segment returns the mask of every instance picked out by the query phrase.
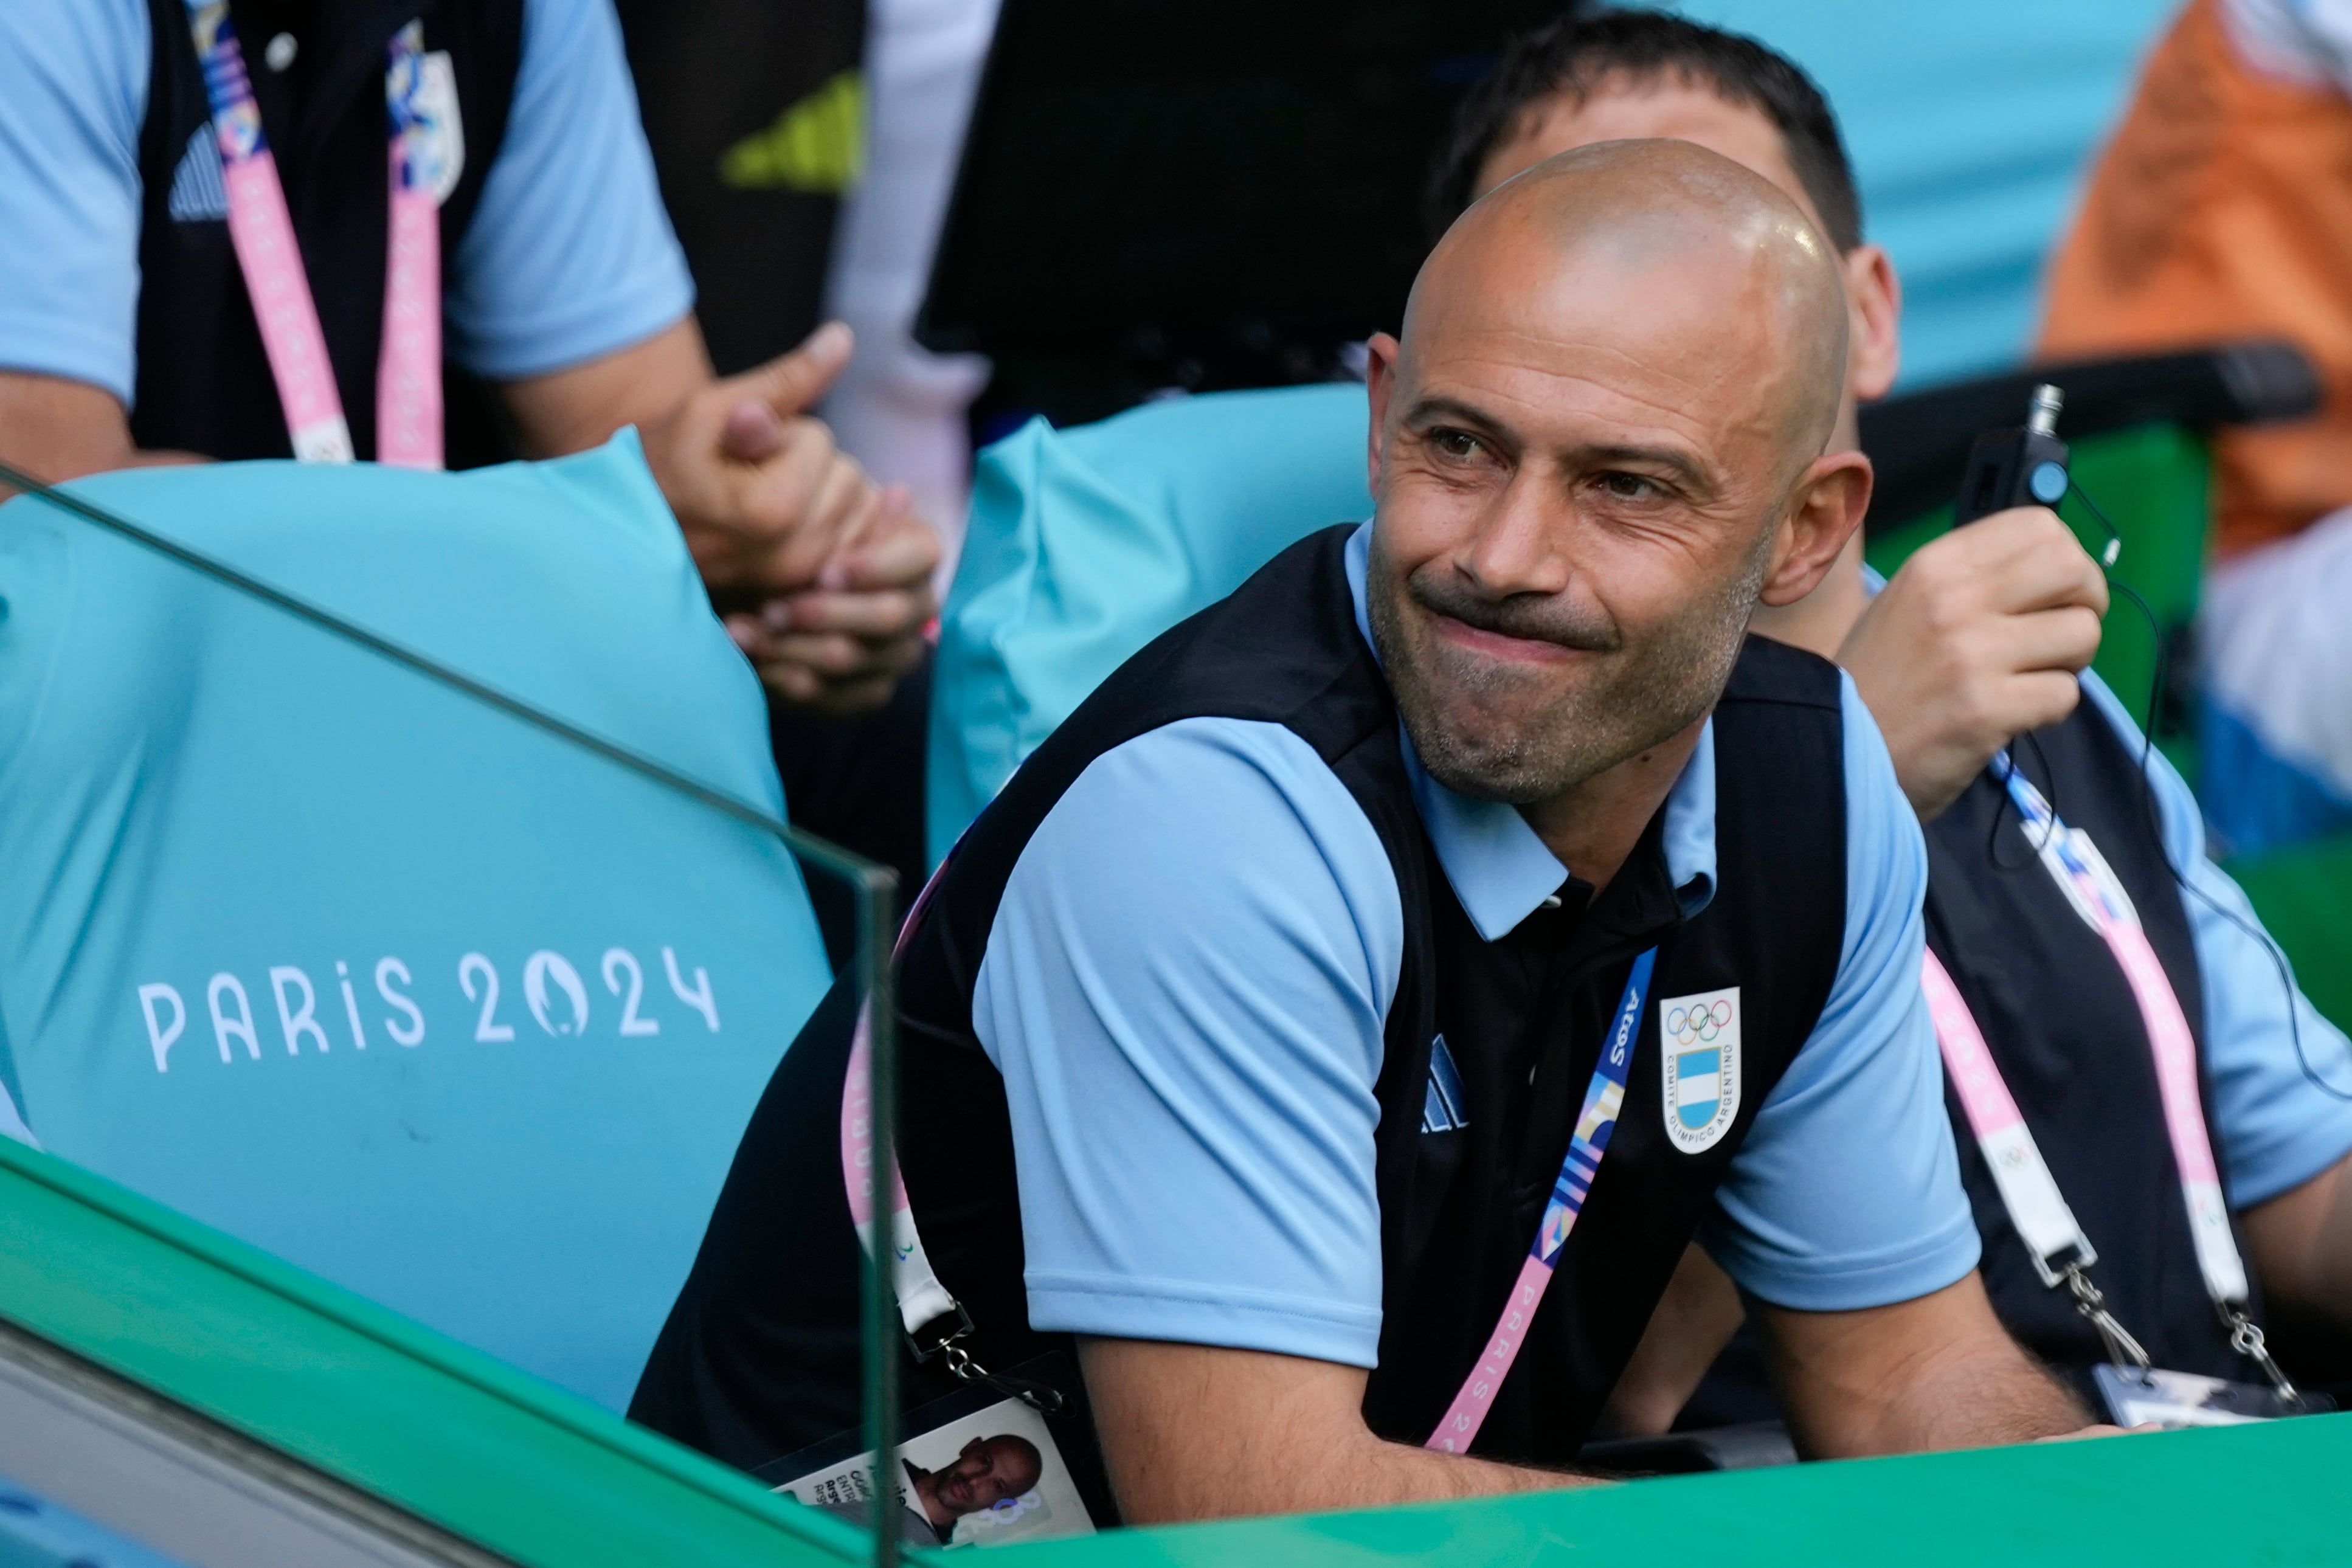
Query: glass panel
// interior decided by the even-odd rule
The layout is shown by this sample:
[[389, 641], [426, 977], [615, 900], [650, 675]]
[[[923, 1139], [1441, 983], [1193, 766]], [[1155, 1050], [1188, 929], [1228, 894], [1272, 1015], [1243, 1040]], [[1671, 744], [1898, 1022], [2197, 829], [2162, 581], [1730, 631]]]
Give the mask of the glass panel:
[[[438, 554], [326, 515], [256, 528], [236, 517], [226, 469], [103, 476], [68, 495], [0, 466], [0, 483], [31, 493], [0, 517], [0, 800], [9, 848], [43, 895], [0, 913], [22, 1019], [13, 1036], [0, 1014], [0, 1127], [618, 1412], [683, 1277], [741, 1128], [783, 1049], [832, 983], [867, 1006], [871, 1166], [892, 1168], [898, 1036], [887, 986], [897, 877], [781, 818], [747, 682], [683, 680], [670, 701], [607, 702], [604, 677], [644, 698], [667, 672], [634, 670], [633, 625], [537, 627], [499, 601], [527, 572], [565, 570], [497, 532]], [[886, 1254], [866, 1260], [865, 1433], [875, 1497], [897, 1472], [898, 1333]], [[853, 952], [830, 974], [803, 880], [842, 883], [855, 912]], [[236, 1513], [261, 1493], [184, 1465], [163, 1440], [142, 1462]], [[0, 1400], [89, 1401], [0, 1356]], [[106, 1469], [132, 1462], [119, 1409], [86, 1426]], [[694, 621], [683, 668], [707, 677], [722, 633]], [[645, 551], [646, 539], [593, 537], [599, 495], [581, 500], [584, 548]], [[159, 1550], [182, 1552], [186, 1531], [163, 1537], [94, 1512]], [[707, 741], [711, 727], [757, 739], [750, 758]], [[419, 489], [424, 538], [456, 538]], [[896, 1530], [874, 1528], [872, 1561], [898, 1561]], [[705, 612], [674, 603], [649, 612], [675, 628]], [[92, 1509], [22, 1473], [19, 1480], [70, 1508]], [[567, 1121], [562, 1095], [580, 1083], [584, 1117]]]

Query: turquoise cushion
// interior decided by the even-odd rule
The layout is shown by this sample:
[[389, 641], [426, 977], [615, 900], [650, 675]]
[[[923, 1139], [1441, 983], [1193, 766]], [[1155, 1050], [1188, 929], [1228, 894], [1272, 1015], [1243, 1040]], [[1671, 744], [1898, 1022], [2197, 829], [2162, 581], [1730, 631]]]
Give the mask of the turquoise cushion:
[[1338, 384], [1192, 397], [1150, 403], [1098, 423], [1058, 432], [1038, 420], [981, 455], [964, 550], [942, 620], [929, 742], [928, 841], [935, 863], [1025, 758], [1108, 674], [1160, 632], [1230, 592], [1283, 547], [1323, 526], [1368, 517], [1365, 392], [1360, 385]]
[[[47, 1148], [611, 1407], [622, 1406], [688, 1268], [753, 1103], [829, 978], [800, 873], [773, 840], [29, 497], [0, 508], [0, 1082]], [[716, 622], [664, 501], [628, 435], [582, 457], [453, 476], [265, 463], [124, 472], [76, 485], [78, 493], [778, 813], [782, 809], [757, 683]]]

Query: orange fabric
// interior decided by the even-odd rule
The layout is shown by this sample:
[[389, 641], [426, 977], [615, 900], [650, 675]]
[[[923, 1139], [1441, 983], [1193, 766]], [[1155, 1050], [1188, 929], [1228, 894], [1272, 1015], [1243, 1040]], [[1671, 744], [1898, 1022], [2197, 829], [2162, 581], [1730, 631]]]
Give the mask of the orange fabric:
[[2131, 109], [2098, 166], [2082, 211], [2053, 268], [2041, 356], [2055, 359], [2176, 348], [2251, 336], [2284, 337], [2301, 345], [2319, 368], [2327, 400], [2318, 416], [2288, 425], [2227, 432], [2217, 441], [2215, 503], [2219, 549], [2230, 554], [2294, 532], [2352, 500], [2352, 100], [2338, 91], [2276, 80], [2246, 65], [2228, 36], [2215, 0], [2193, 0], [2153, 57]]

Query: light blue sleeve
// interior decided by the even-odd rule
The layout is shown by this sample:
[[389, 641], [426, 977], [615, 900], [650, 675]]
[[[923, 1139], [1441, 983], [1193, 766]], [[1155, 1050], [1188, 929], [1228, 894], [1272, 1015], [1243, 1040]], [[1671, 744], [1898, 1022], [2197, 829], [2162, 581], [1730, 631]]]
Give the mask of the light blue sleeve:
[[1256, 1349], [1368, 1367], [1374, 1365], [1381, 1316], [1381, 1261], [1374, 1140], [1383, 1023], [1402, 965], [1402, 911], [1389, 859], [1362, 811], [1305, 741], [1276, 724], [1196, 717], [1147, 734], [1097, 758], [1040, 824], [1009, 879], [975, 985], [973, 1023], [1004, 1080], [1017, 1162], [1031, 1318], [1037, 1329]]
[[[2352, 1044], [2291, 985], [2291, 973], [2240, 887], [2205, 854], [2202, 817], [2188, 787], [2163, 755], [2149, 748], [2148, 777], [2158, 808], [2167, 855], [2187, 883], [2182, 896], [2195, 947], [2204, 1000], [2204, 1041], [2221, 1165], [2233, 1206], [2242, 1210], [2290, 1190], [2352, 1154]], [[2105, 684], [2086, 672], [2084, 691], [2136, 753], [2144, 746], [2141, 731]], [[2324, 1088], [2306, 1075], [2305, 1065], [2329, 1087]]]
[[1815, 1030], [1766, 1101], [1718, 1191], [1717, 1208], [1701, 1230], [1702, 1245], [1744, 1290], [1773, 1304], [1805, 1311], [1849, 1311], [1907, 1301], [1952, 1284], [1977, 1264], [1980, 1244], [1962, 1185], [1943, 1095], [1943, 1072], [1919, 981], [1925, 945], [1922, 906], [1927, 876], [1925, 844], [1877, 728], [1848, 677], [1843, 677], [1847, 819], [1847, 918], [1838, 972]]
[[693, 305], [692, 281], [661, 201], [611, 0], [526, 0], [522, 55], [508, 128], [454, 263], [455, 286], [444, 307], [452, 358], [491, 381], [517, 380], [579, 365], [641, 341], [679, 320]]
[[129, 405], [134, 383], [141, 184], [136, 147], [145, 112], [151, 50], [147, 7], [138, 0], [8, 0], [0, 6], [0, 369], [44, 373], [97, 385]]

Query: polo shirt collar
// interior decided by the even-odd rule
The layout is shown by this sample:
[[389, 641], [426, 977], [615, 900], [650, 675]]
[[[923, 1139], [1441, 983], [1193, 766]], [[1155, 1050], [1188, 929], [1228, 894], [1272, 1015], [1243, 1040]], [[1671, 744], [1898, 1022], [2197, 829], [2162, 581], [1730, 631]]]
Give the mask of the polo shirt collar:
[[[1405, 768], [1421, 817], [1454, 892], [1483, 939], [1493, 942], [1508, 933], [1562, 888], [1570, 873], [1512, 804], [1462, 794], [1435, 780], [1423, 768], [1400, 719], [1400, 737]], [[1711, 901], [1716, 877], [1716, 764], [1711, 716], [1665, 802], [1662, 841], [1666, 867], [1684, 919], [1694, 917]], [[1366, 522], [1349, 538], [1343, 558], [1359, 632], [1374, 653], [1367, 606], [1367, 568], [1371, 523]]]

